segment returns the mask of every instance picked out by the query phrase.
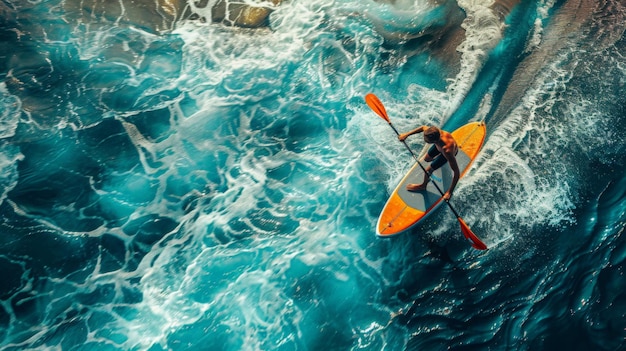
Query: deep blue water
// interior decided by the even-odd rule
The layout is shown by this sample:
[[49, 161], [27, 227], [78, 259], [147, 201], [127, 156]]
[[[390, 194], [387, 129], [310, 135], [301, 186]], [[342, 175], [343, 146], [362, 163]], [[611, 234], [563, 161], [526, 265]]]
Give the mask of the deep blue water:
[[[123, 2], [125, 16], [95, 10], [97, 2], [3, 0], [0, 4], [0, 239], [0, 350], [626, 350], [626, 94], [626, 5], [621, 0], [542, 0], [489, 4], [485, 1], [429, 1], [297, 0], [282, 3], [270, 15], [267, 28], [247, 29], [192, 19], [175, 21], [167, 31], [155, 11], [133, 12], [133, 3]], [[472, 249], [463, 238], [455, 218], [444, 207], [412, 231], [384, 241], [376, 237], [374, 226], [387, 197], [412, 161], [387, 124], [366, 107], [362, 97], [371, 91], [381, 97], [396, 127], [403, 131], [422, 124], [435, 124], [451, 130], [469, 121], [485, 120], [489, 134], [482, 153], [457, 188], [451, 202], [490, 249], [483, 252]], [[421, 138], [408, 139], [416, 151], [422, 149]]]

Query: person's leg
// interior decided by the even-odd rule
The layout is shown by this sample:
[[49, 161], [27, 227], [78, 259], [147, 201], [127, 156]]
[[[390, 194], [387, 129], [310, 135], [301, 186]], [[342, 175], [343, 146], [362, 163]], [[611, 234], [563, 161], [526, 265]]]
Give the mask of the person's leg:
[[409, 184], [407, 184], [406, 189], [409, 191], [421, 191], [426, 189], [428, 182], [430, 179], [430, 175], [432, 172], [430, 165], [426, 167], [426, 173], [424, 173], [424, 178], [422, 183], [420, 184], [413, 183]]
[[431, 173], [440, 168], [448, 162], [446, 158], [442, 155], [441, 154], [435, 158], [431, 163], [430, 165], [431, 171]]
[[[426, 189], [428, 182], [430, 179], [430, 174], [437, 168], [433, 169], [431, 164], [426, 167], [426, 173], [424, 173], [424, 178], [422, 183], [418, 184], [412, 183], [407, 185], [406, 189], [409, 191], [420, 191]], [[444, 158], [434, 144], [428, 151], [426, 156], [424, 159], [425, 162], [431, 162], [440, 158]]]

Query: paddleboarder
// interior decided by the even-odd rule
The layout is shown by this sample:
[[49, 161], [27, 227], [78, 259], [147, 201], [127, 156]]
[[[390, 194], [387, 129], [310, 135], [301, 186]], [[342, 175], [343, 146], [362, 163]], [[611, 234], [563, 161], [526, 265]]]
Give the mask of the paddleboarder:
[[423, 161], [431, 163], [427, 166], [423, 181], [420, 185], [412, 183], [407, 185], [407, 190], [415, 192], [425, 190], [430, 179], [430, 176], [433, 172], [449, 162], [451, 168], [453, 172], [453, 178], [450, 187], [443, 197], [446, 201], [450, 199], [460, 177], [460, 173], [456, 158], [458, 151], [458, 145], [451, 134], [434, 126], [422, 126], [405, 133], [399, 134], [398, 139], [403, 142], [409, 136], [423, 132], [424, 141], [429, 144], [433, 144], [428, 151]]

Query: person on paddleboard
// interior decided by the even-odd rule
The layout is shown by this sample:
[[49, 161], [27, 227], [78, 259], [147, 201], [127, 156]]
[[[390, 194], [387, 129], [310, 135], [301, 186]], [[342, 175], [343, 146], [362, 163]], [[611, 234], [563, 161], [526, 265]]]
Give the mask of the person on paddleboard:
[[403, 141], [409, 136], [419, 133], [424, 133], [424, 141], [429, 144], [433, 144], [428, 151], [423, 161], [431, 163], [426, 168], [426, 172], [424, 175], [424, 181], [420, 184], [407, 184], [407, 191], [421, 191], [426, 189], [431, 174], [448, 162], [453, 172], [453, 178], [449, 189], [444, 195], [444, 200], [449, 200], [460, 177], [460, 171], [456, 159], [456, 155], [458, 152], [458, 146], [451, 133], [445, 131], [433, 126], [422, 126], [408, 132], [399, 135], [399, 140]]

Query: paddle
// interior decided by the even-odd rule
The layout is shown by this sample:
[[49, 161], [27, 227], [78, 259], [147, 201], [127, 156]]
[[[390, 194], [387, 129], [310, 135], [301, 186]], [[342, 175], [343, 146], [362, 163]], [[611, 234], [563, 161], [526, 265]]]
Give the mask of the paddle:
[[[474, 234], [449, 201], [450, 200], [445, 200], [446, 203], [456, 217], [460, 224], [462, 233], [463, 233], [464, 237], [471, 241], [473, 247], [479, 250], [486, 250], [487, 246]], [[377, 114], [386, 121], [398, 136], [400, 136], [400, 134], [391, 122], [383, 104], [374, 94], [370, 93], [365, 96], [365, 100], [368, 106]], [[404, 140], [401, 141], [407, 150], [408, 150], [425, 174], [428, 174], [417, 156]], [[433, 182], [436, 188], [443, 198], [444, 193], [436, 182]]]

